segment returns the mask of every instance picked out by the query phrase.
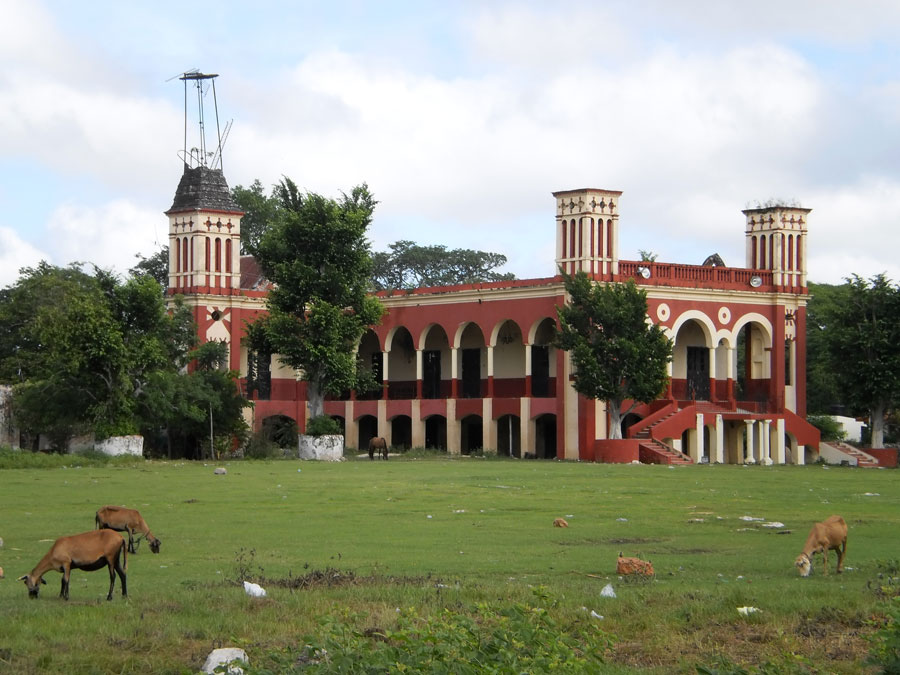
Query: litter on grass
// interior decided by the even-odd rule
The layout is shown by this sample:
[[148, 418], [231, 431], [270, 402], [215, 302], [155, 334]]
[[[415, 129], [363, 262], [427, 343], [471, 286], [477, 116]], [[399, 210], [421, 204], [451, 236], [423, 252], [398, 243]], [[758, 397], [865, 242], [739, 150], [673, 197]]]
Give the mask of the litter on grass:
[[262, 587], [255, 583], [251, 582], [244, 581], [243, 583], [244, 589], [247, 594], [252, 597], [266, 597], [266, 591]]
[[760, 612], [761, 610], [755, 607], [749, 606], [745, 606], [743, 607], [738, 607], [737, 610], [740, 615], [744, 616], [748, 616], [752, 614]]
[[616, 594], [611, 584], [607, 584], [601, 591], [600, 596], [606, 598], [617, 598]]

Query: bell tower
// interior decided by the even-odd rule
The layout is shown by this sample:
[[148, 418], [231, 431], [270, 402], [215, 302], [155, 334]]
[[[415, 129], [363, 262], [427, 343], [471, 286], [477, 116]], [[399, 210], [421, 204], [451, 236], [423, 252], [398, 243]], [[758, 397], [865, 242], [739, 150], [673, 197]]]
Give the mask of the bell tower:
[[807, 287], [807, 233], [808, 215], [811, 209], [794, 206], [777, 204], [751, 209], [742, 210], [746, 217], [746, 268], [773, 271], [773, 282], [775, 286], [789, 289]]
[[[199, 295], [230, 295], [240, 293], [240, 222], [243, 214], [232, 197], [223, 173], [222, 147], [231, 125], [226, 125], [224, 136], [220, 133], [215, 87], [216, 74], [205, 74], [195, 70], [183, 74], [180, 78], [185, 84], [185, 125], [184, 148], [182, 152], [183, 172], [171, 207], [166, 211], [169, 221], [169, 294]], [[188, 150], [188, 97], [189, 83], [197, 90], [198, 132], [195, 145]], [[216, 144], [214, 151], [207, 151], [204, 102], [206, 95], [211, 92], [216, 118]]]
[[618, 272], [618, 204], [622, 191], [585, 188], [552, 193], [556, 201], [556, 267], [571, 275], [580, 270], [597, 278], [609, 278]]

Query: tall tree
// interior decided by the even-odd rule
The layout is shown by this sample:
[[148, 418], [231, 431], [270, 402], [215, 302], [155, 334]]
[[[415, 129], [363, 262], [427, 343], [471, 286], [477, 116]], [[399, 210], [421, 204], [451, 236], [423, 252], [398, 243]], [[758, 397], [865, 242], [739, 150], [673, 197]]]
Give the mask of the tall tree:
[[135, 254], [139, 261], [129, 271], [130, 275], [135, 277], [140, 276], [148, 276], [156, 280], [164, 292], [168, 288], [169, 260], [169, 249], [167, 245], [162, 247], [150, 256], [146, 257], [141, 254]]
[[289, 179], [284, 179], [276, 190], [282, 205], [276, 220], [268, 225], [259, 243], [257, 258], [267, 277], [274, 285], [267, 298], [268, 315], [257, 320], [257, 328], [251, 330], [251, 349], [278, 354], [282, 363], [298, 371], [307, 384], [310, 417], [322, 415], [325, 395], [370, 386], [365, 371], [357, 367], [356, 347], [364, 331], [380, 319], [382, 308], [378, 300], [368, 295], [372, 266], [366, 234], [376, 203], [365, 183], [336, 201], [313, 193], [301, 194]]
[[[208, 405], [210, 393], [190, 387], [183, 369], [196, 337], [190, 312], [180, 304], [168, 313], [159, 285], [151, 276], [139, 275], [123, 282], [107, 271], [95, 269], [92, 276], [76, 266], [61, 269], [41, 262], [35, 269], [25, 269], [16, 284], [0, 291], [0, 382], [13, 384], [13, 404], [19, 426], [34, 437], [43, 433], [61, 450], [72, 435], [93, 431], [100, 437], [141, 431], [151, 436], [155, 429], [168, 428], [174, 420], [196, 417], [190, 407], [199, 396]], [[218, 382], [218, 392], [227, 392], [216, 399], [225, 416], [235, 414], [227, 393], [236, 387]]]
[[408, 240], [402, 240], [389, 245], [390, 252], [377, 252], [373, 254], [373, 283], [376, 290], [403, 289], [507, 280], [515, 278], [511, 273], [501, 273], [494, 271], [508, 261], [502, 254], [466, 249], [448, 249], [442, 245], [422, 246]]
[[[630, 281], [623, 284], [594, 284], [585, 273], [579, 271], [573, 276], [563, 273], [565, 287], [570, 300], [557, 310], [560, 328], [555, 337], [555, 344], [570, 353], [574, 369], [574, 387], [580, 393], [590, 398], [605, 401], [611, 418], [610, 439], [622, 438], [621, 424], [623, 417], [639, 403], [647, 403], [659, 397], [665, 389], [668, 380], [667, 365], [672, 355], [672, 344], [660, 327], [647, 321], [646, 293]], [[627, 409], [622, 409], [627, 400], [633, 401]]]
[[838, 374], [840, 367], [835, 368], [832, 361], [827, 338], [830, 324], [830, 319], [837, 307], [848, 302], [849, 285], [816, 284], [811, 282], [809, 286], [809, 299], [807, 307], [806, 336], [806, 369], [807, 411], [811, 414], [834, 414], [836, 409], [845, 403], [842, 389], [838, 382]]
[[244, 213], [241, 222], [241, 250], [243, 254], [257, 256], [260, 242], [268, 226], [276, 220], [282, 204], [277, 195], [267, 196], [260, 181], [256, 179], [248, 188], [238, 185], [232, 189], [232, 197]]
[[872, 448], [883, 448], [885, 416], [900, 396], [900, 289], [880, 273], [867, 281], [856, 275], [848, 279], [845, 301], [833, 305], [827, 317], [827, 330], [825, 334], [834, 370], [848, 403], [857, 411], [866, 411], [870, 419]]

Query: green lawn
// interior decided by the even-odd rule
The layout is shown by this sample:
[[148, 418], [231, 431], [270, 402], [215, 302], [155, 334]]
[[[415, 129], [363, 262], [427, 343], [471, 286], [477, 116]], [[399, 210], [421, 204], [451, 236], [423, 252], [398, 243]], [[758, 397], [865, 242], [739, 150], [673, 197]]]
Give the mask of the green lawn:
[[[242, 646], [260, 667], [280, 648], [303, 644], [303, 637], [321, 630], [316, 618], [348, 610], [364, 613], [357, 628], [392, 626], [399, 608], [415, 607], [424, 616], [447, 608], [466, 613], [481, 601], [498, 607], [533, 601], [532, 588], [543, 585], [558, 604], [553, 610], [566, 625], [594, 623], [614, 637], [605, 672], [695, 672], [695, 665], [772, 663], [804, 673], [804, 662], [831, 672], [858, 673], [869, 646], [865, 639], [886, 610], [878, 576], [900, 560], [900, 494], [897, 470], [808, 467], [693, 466], [676, 468], [471, 458], [341, 462], [226, 461], [227, 476], [213, 475], [213, 464], [164, 462], [78, 467], [74, 457], [67, 468], [0, 469], [0, 563], [7, 575], [0, 583], [0, 672], [195, 672], [215, 646]], [[58, 598], [60, 574], [49, 572], [39, 600], [30, 600], [18, 577], [30, 571], [57, 537], [92, 529], [95, 509], [109, 502], [139, 509], [163, 547], [153, 556], [145, 542], [128, 561], [128, 599], [123, 601], [118, 581], [113, 601], [106, 602], [107, 572], [73, 572], [69, 603]], [[819, 556], [812, 577], [801, 580], [792, 566], [812, 523], [834, 513], [842, 515], [850, 526], [846, 574], [822, 576]], [[650, 583], [626, 583], [613, 574], [619, 552], [652, 560], [658, 576]], [[258, 581], [269, 591], [265, 599], [250, 599], [237, 581], [242, 576]], [[785, 527], [767, 529], [741, 515], [782, 522]], [[762, 612], [742, 619], [736, 607], [758, 607]], [[599, 593], [610, 582], [618, 597], [604, 599]], [[554, 517], [567, 519], [570, 528], [552, 528]]]

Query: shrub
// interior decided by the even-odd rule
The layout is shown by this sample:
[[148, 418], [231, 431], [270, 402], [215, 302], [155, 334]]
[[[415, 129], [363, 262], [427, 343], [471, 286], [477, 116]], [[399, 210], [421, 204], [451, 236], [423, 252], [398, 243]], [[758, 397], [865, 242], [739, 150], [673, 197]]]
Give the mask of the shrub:
[[555, 607], [542, 589], [535, 589], [538, 603], [519, 603], [506, 607], [494, 607], [484, 603], [478, 604], [467, 614], [448, 609], [434, 616], [423, 617], [414, 608], [401, 611], [395, 628], [391, 630], [354, 628], [366, 617], [345, 611], [342, 616], [322, 618], [320, 635], [308, 638], [301, 654], [270, 655], [279, 663], [279, 672], [340, 673], [353, 674], [390, 672], [475, 674], [484, 672], [505, 673], [582, 673], [599, 672], [606, 652], [612, 648], [613, 638], [587, 619], [571, 624], [559, 622], [550, 611]]
[[306, 428], [306, 434], [311, 436], [334, 435], [340, 435], [342, 431], [340, 423], [336, 420], [326, 415], [311, 418], [308, 422]]
[[267, 459], [282, 456], [283, 452], [282, 448], [268, 437], [264, 429], [251, 435], [244, 450], [245, 457], [255, 459]]
[[882, 668], [881, 672], [894, 675], [900, 674], [900, 597], [894, 597], [885, 623], [872, 637], [873, 646], [870, 652], [869, 662], [878, 665]]
[[818, 428], [821, 434], [821, 440], [826, 441], [842, 441], [847, 436], [842, 426], [834, 417], [827, 415], [811, 415], [806, 418], [809, 423]]

